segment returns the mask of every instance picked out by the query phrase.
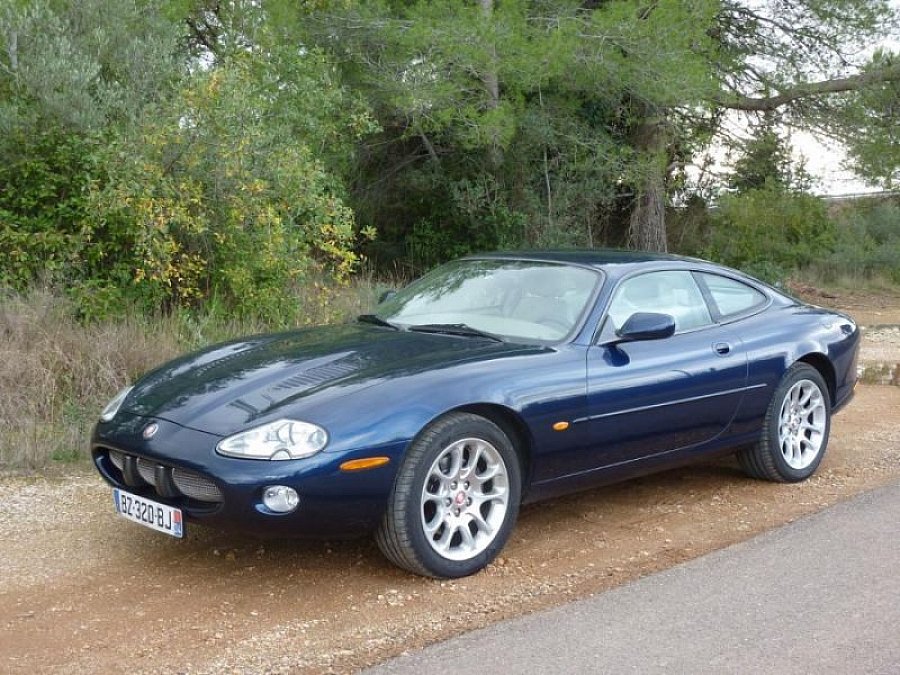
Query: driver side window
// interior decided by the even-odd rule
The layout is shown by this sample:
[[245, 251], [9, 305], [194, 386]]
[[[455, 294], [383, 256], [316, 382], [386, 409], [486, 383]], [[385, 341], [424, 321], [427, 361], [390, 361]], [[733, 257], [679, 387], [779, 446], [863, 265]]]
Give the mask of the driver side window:
[[671, 315], [675, 320], [676, 332], [681, 332], [708, 325], [713, 323], [706, 303], [690, 271], [661, 271], [643, 274], [627, 279], [618, 287], [608, 310], [608, 314], [617, 331], [632, 314], [639, 312], [651, 312]]

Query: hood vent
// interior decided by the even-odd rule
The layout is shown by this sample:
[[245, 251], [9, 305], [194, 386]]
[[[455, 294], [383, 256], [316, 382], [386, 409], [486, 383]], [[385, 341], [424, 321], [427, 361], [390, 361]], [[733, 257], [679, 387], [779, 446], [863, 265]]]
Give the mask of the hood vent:
[[284, 380], [274, 387], [274, 390], [299, 389], [306, 389], [331, 380], [335, 380], [351, 374], [359, 370], [361, 365], [361, 359], [355, 357], [345, 357], [324, 365], [314, 367], [304, 372], [292, 376]]

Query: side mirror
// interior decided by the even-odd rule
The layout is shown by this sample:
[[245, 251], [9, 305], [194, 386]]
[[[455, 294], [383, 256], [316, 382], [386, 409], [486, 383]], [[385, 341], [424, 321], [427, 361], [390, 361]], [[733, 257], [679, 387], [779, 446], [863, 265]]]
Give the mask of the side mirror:
[[675, 320], [671, 315], [659, 313], [638, 312], [631, 315], [620, 329], [616, 332], [617, 338], [616, 342], [624, 342], [654, 340], [667, 338], [673, 335], [675, 331]]
[[378, 305], [388, 300], [396, 295], [397, 291], [390, 289], [385, 291], [380, 295], [378, 301]]

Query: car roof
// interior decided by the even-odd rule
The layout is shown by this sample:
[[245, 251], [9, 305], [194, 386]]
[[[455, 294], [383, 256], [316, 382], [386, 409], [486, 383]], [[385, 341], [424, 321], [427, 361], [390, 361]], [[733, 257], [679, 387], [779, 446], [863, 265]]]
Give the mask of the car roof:
[[690, 269], [727, 275], [750, 284], [759, 290], [765, 289], [768, 294], [777, 296], [793, 303], [801, 302], [778, 288], [738, 270], [716, 263], [698, 258], [665, 253], [616, 249], [592, 249], [518, 250], [492, 252], [467, 256], [463, 258], [472, 260], [485, 259], [517, 260], [577, 265], [602, 270], [614, 279], [620, 279], [641, 268], [651, 271], [663, 269]]
[[554, 262], [584, 265], [598, 268], [613, 265], [628, 265], [655, 262], [682, 262], [709, 265], [706, 261], [672, 254], [618, 249], [559, 249], [555, 250], [522, 250], [494, 252], [474, 255], [467, 257], [478, 259], [488, 258]]

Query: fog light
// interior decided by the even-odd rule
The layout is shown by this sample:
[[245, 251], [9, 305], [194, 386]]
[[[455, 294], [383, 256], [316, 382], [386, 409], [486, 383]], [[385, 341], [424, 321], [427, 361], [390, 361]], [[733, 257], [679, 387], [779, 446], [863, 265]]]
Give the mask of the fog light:
[[299, 503], [299, 497], [297, 491], [290, 487], [277, 485], [264, 488], [263, 496], [263, 504], [270, 510], [277, 513], [287, 513], [296, 509]]

